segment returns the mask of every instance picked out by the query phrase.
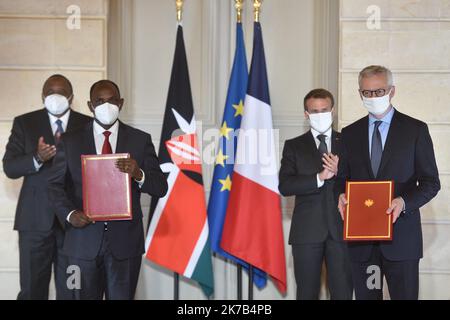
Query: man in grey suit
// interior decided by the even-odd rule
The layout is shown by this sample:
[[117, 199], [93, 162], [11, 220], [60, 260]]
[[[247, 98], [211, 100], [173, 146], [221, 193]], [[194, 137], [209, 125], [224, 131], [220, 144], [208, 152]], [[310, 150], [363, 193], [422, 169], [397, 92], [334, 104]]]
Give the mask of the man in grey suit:
[[52, 263], [55, 267], [55, 278], [57, 298], [59, 298], [64, 290], [65, 284], [57, 274], [65, 271], [62, 263], [57, 264], [58, 248], [62, 246], [63, 232], [54, 212], [50, 207], [48, 197], [48, 177], [52, 160], [56, 153], [56, 145], [61, 135], [67, 131], [73, 131], [87, 123], [91, 118], [69, 109], [73, 99], [73, 92], [71, 83], [67, 78], [61, 75], [53, 75], [47, 79], [43, 86], [42, 97], [45, 108], [16, 117], [12, 129], [3, 159], [3, 166], [5, 174], [12, 179], [24, 178], [17, 206], [14, 227], [19, 233], [20, 275], [20, 290], [17, 299], [48, 299], [49, 285], [51, 275]]
[[320, 284], [322, 266], [324, 259], [327, 268], [328, 286], [332, 299], [344, 300], [352, 298], [352, 286], [350, 266], [346, 249], [342, 234], [342, 222], [336, 207], [337, 203], [334, 194], [334, 183], [339, 160], [340, 134], [332, 129], [334, 100], [332, 94], [324, 89], [315, 89], [306, 95], [304, 99], [304, 108], [305, 116], [312, 128], [306, 133], [285, 143], [279, 176], [279, 191], [284, 196], [296, 196], [294, 213], [292, 219], [289, 242], [292, 246], [295, 277], [297, 285], [297, 300], [315, 300], [319, 298]]

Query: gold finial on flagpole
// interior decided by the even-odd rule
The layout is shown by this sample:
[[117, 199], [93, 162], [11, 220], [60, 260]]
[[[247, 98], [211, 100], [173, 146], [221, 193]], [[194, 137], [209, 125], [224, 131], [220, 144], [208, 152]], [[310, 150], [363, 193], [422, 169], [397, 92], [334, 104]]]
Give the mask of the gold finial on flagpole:
[[253, 3], [254, 9], [254, 18], [255, 22], [259, 22], [260, 11], [261, 9], [262, 0], [253, 0], [254, 4]]
[[183, 5], [183, 0], [175, 0], [176, 6], [177, 15], [177, 19], [178, 23], [181, 23], [182, 19]]
[[243, 4], [244, 0], [235, 0], [235, 7], [237, 14], [237, 22], [240, 23], [241, 23], [242, 19], [242, 14]]

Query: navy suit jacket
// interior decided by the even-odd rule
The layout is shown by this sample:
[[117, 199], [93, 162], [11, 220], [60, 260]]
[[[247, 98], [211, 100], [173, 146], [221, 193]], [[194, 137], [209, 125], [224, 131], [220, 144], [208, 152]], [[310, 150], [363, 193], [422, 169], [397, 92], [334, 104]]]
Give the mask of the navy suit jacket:
[[[399, 261], [419, 259], [423, 256], [423, 250], [420, 208], [431, 200], [440, 191], [440, 181], [431, 137], [427, 125], [423, 122], [401, 113], [395, 110], [383, 152], [378, 174], [375, 178], [371, 168], [369, 150], [368, 115], [342, 130], [342, 152], [340, 160], [338, 178], [335, 185], [335, 190], [337, 194], [345, 193], [345, 181], [361, 181], [394, 180], [394, 197], [402, 197], [406, 205], [406, 212], [401, 214], [394, 226], [392, 241], [379, 243], [381, 251], [384, 257], [392, 261]], [[370, 257], [374, 242], [349, 242], [349, 253], [351, 261], [366, 262]]]
[[[51, 209], [48, 197], [48, 178], [52, 163], [52, 161], [48, 161], [36, 172], [33, 159], [40, 136], [44, 137], [44, 141], [49, 144], [55, 144], [55, 140], [47, 111], [45, 108], [16, 117], [14, 120], [12, 129], [3, 159], [3, 166], [5, 174], [12, 179], [24, 178], [16, 210], [14, 229], [20, 231], [40, 231], [45, 232], [52, 229], [55, 219], [55, 213]], [[66, 129], [66, 132], [74, 131], [85, 126], [92, 118], [71, 110]]]
[[51, 201], [61, 222], [66, 224], [66, 230], [63, 251], [67, 256], [90, 260], [95, 259], [100, 249], [104, 232], [110, 233], [110, 250], [117, 259], [126, 259], [139, 256], [144, 252], [144, 234], [140, 199], [142, 192], [158, 197], [163, 197], [168, 190], [166, 179], [161, 170], [150, 135], [119, 122], [116, 153], [130, 153], [145, 174], [145, 183], [140, 187], [136, 181], [132, 181], [132, 201], [133, 219], [129, 221], [116, 221], [108, 222], [108, 230], [104, 231], [104, 224], [98, 222], [82, 228], [75, 228], [66, 221], [67, 215], [73, 210], [83, 210], [82, 189], [81, 155], [96, 154], [95, 143], [93, 133], [93, 122], [91, 121], [82, 131], [64, 135], [60, 142], [58, 150], [54, 160], [52, 171], [49, 181], [49, 192]]
[[[294, 139], [286, 141], [285, 143], [279, 176], [279, 191], [284, 196], [295, 196], [295, 206], [293, 214], [289, 238], [289, 243], [294, 245], [301, 244], [321, 243], [326, 240], [329, 235], [336, 241], [342, 241], [343, 224], [337, 209], [337, 203], [333, 189], [335, 179], [326, 180], [323, 187], [318, 188], [317, 181], [317, 174], [323, 170], [323, 165], [322, 158], [315, 143], [313, 135], [310, 130], [308, 132]], [[340, 133], [333, 130], [331, 140], [331, 150], [333, 154], [340, 154]]]

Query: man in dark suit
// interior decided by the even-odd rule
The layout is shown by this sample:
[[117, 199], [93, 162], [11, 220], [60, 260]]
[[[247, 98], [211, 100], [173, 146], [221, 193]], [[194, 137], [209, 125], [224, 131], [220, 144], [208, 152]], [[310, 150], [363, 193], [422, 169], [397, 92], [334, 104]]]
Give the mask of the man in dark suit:
[[[382, 299], [382, 276], [386, 278], [391, 299], [418, 299], [419, 285], [419, 260], [423, 257], [421, 221], [419, 208], [434, 198], [440, 189], [440, 182], [431, 138], [426, 124], [401, 113], [392, 106], [391, 101], [395, 94], [395, 88], [391, 71], [381, 66], [370, 66], [361, 71], [359, 78], [359, 92], [364, 105], [370, 114], [347, 127], [342, 132], [343, 151], [340, 162], [336, 190], [339, 195], [339, 208], [342, 218], [346, 204], [345, 181], [361, 181], [394, 180], [395, 197], [390, 208], [386, 208], [388, 214], [392, 214], [394, 223], [393, 240], [388, 242], [353, 242], [348, 244], [352, 268], [356, 299]], [[375, 280], [371, 278], [375, 275], [374, 270], [379, 270], [379, 279]]]
[[[50, 198], [61, 221], [66, 224], [66, 230], [63, 251], [68, 257], [69, 264], [78, 267], [81, 273], [81, 287], [74, 287], [72, 291], [72, 299], [102, 299], [104, 294], [107, 299], [134, 299], [144, 246], [144, 234], [140, 198], [142, 192], [158, 197], [163, 197], [168, 190], [166, 178], [160, 169], [160, 165], [153, 146], [150, 135], [126, 125], [117, 119], [124, 101], [120, 96], [119, 89], [115, 83], [104, 79], [96, 83], [91, 87], [89, 107], [95, 116], [95, 120], [87, 125], [83, 130], [73, 134], [67, 134], [63, 136], [56, 154], [50, 179]], [[121, 172], [128, 173], [132, 178], [132, 197], [133, 219], [129, 221], [100, 222], [94, 223], [83, 212], [81, 161], [82, 154], [130, 153], [131, 158], [118, 160], [116, 166]]]
[[73, 98], [72, 86], [68, 79], [61, 75], [53, 75], [47, 79], [43, 87], [42, 96], [45, 108], [19, 116], [14, 119], [13, 126], [3, 159], [3, 165], [6, 175], [12, 179], [24, 178], [17, 206], [14, 227], [19, 233], [20, 275], [20, 290], [17, 299], [48, 299], [49, 284], [51, 276], [52, 264], [54, 264], [57, 296], [64, 290], [65, 283], [60, 281], [58, 271], [66, 272], [58, 268], [57, 259], [58, 255], [57, 249], [62, 246], [63, 235], [62, 230], [49, 203], [48, 196], [48, 177], [51, 166], [51, 162], [56, 152], [55, 145], [62, 133], [73, 131], [87, 123], [90, 118], [70, 109]]
[[342, 224], [336, 207], [337, 203], [333, 190], [335, 177], [339, 160], [338, 154], [340, 148], [339, 133], [332, 129], [334, 100], [331, 93], [323, 89], [316, 89], [307, 94], [304, 100], [305, 117], [310, 121], [311, 129], [306, 134], [285, 142], [279, 177], [279, 190], [283, 196], [296, 196], [289, 239], [292, 249], [294, 260], [295, 277], [297, 285], [297, 299], [306, 300], [315, 300], [319, 298], [320, 285], [322, 266], [324, 259], [327, 267], [328, 286], [330, 291], [331, 299], [352, 299], [352, 285], [350, 275], [350, 268], [346, 250], [342, 235]]

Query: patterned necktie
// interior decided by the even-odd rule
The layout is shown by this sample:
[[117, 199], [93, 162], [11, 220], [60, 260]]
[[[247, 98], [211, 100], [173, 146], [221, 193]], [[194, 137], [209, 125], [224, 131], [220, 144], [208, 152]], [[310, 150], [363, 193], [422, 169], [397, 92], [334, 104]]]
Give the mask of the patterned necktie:
[[318, 149], [321, 156], [323, 156], [324, 152], [326, 154], [328, 154], [328, 151], [327, 146], [325, 141], [327, 136], [322, 134], [320, 135], [317, 136], [317, 137], [320, 142]]
[[382, 153], [383, 152], [382, 148], [382, 144], [381, 135], [379, 129], [379, 128], [382, 123], [382, 121], [376, 121], [374, 124], [374, 131], [372, 136], [371, 157], [371, 165], [374, 176], [375, 177], [377, 177], [379, 168], [381, 163]]
[[111, 132], [109, 131], [104, 131], [103, 134], [105, 137], [105, 138], [102, 149], [102, 154], [112, 154], [112, 149], [111, 145], [109, 141], [109, 136], [110, 138]]
[[58, 144], [59, 141], [61, 136], [64, 132], [64, 130], [62, 126], [62, 121], [59, 119], [58, 118], [55, 122], [57, 126], [57, 130], [56, 128], [54, 139], [55, 137], [55, 144]]

